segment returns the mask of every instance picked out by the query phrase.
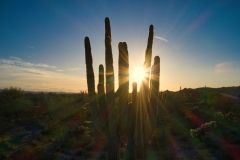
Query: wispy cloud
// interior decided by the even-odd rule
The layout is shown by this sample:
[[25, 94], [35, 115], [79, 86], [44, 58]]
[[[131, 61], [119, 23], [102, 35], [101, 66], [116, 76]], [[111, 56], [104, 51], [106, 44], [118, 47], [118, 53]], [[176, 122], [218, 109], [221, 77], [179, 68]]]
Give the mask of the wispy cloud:
[[34, 49], [36, 48], [32, 46], [27, 46], [27, 48]]
[[36, 64], [30, 64], [37, 67], [50, 68], [57, 68], [54, 66], [49, 65], [45, 64], [40, 63]]
[[71, 71], [79, 71], [83, 68], [69, 68], [66, 70]]
[[27, 73], [40, 75], [44, 75], [44, 74], [40, 72], [35, 70], [36, 71], [32, 70], [21, 70], [26, 73]]
[[[86, 79], [85, 77], [75, 76], [76, 75], [63, 74], [61, 71], [63, 70], [56, 69], [56, 67], [41, 63], [36, 64], [28, 62], [20, 61], [9, 59], [0, 59], [0, 88], [10, 87], [11, 86], [15, 86], [20, 87], [25, 90], [38, 91], [56, 91], [75, 92], [79, 92], [79, 90], [86, 90]], [[53, 71], [51, 67], [55, 68], [55, 70]]]
[[167, 42], [168, 42], [168, 40], [162, 37], [156, 36], [154, 36], [154, 38]]
[[14, 60], [21, 61], [21, 59], [17, 57], [11, 56], [9, 58]]
[[234, 72], [238, 69], [240, 69], [240, 62], [222, 62], [224, 63], [220, 63], [216, 65], [215, 69], [215, 73], [225, 73]]
[[9, 57], [12, 59], [0, 59], [0, 65], [12, 65], [22, 67], [37, 67], [46, 68], [50, 68], [54, 69], [57, 67], [41, 63], [36, 64], [28, 62], [23, 61], [20, 59], [16, 57]]
[[58, 72], [63, 72], [63, 70], [55, 70]]

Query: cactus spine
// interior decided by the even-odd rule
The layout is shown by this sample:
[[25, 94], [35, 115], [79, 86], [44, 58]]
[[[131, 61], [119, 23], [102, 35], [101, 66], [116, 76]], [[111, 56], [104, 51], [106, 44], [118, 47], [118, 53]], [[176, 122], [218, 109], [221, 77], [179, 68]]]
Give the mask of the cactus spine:
[[[105, 18], [105, 62], [106, 68], [105, 72], [106, 80], [106, 95], [104, 91], [104, 69], [103, 65], [99, 65], [99, 75], [98, 92], [97, 97], [95, 92], [94, 75], [92, 64], [92, 57], [89, 37], [85, 37], [85, 53], [86, 59], [87, 79], [89, 103], [93, 124], [98, 131], [105, 134], [108, 138], [108, 159], [112, 159], [116, 160], [119, 159], [119, 141], [120, 136], [128, 136], [128, 141], [126, 155], [126, 159], [145, 159], [146, 157], [147, 145], [150, 140], [157, 121], [158, 108], [159, 102], [159, 86], [160, 64], [160, 59], [157, 55], [154, 59], [154, 63], [152, 67], [151, 66], [153, 35], [153, 25], [150, 25], [149, 30], [149, 34], [147, 48], [145, 52], [145, 58], [144, 67], [146, 71], [146, 76], [141, 83], [139, 95], [137, 92], [137, 84], [133, 83], [132, 99], [130, 103], [128, 103], [129, 73], [129, 65], [127, 43], [125, 42], [120, 42], [118, 46], [119, 50], [119, 71], [118, 75], [119, 81], [119, 87], [116, 93], [114, 91], [114, 75], [111, 40], [111, 27], [109, 18]], [[119, 99], [118, 109], [115, 105], [115, 98]], [[150, 87], [148, 86], [150, 81]]]

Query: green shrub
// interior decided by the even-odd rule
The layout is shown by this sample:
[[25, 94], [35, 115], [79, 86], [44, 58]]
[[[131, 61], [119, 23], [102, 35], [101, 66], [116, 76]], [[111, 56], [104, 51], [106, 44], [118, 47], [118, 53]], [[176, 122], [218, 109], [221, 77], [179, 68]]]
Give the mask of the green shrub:
[[211, 129], [216, 128], [217, 124], [216, 126], [216, 121], [211, 121], [203, 124], [198, 128], [194, 129], [190, 129], [190, 133], [192, 137], [200, 137], [205, 134], [205, 133], [210, 131]]
[[210, 121], [212, 122], [208, 122], [203, 124], [198, 128], [194, 129], [190, 129], [190, 133], [192, 137], [194, 137], [198, 138], [202, 141], [209, 146], [216, 148], [218, 147], [217, 142], [216, 144], [216, 139], [214, 135], [211, 131], [211, 130], [217, 126], [216, 123], [216, 121]]
[[222, 112], [217, 112], [213, 115], [216, 120], [220, 121], [225, 119], [225, 117]]
[[230, 106], [233, 106], [233, 103], [230, 98], [220, 94], [221, 93], [213, 92], [211, 93], [209, 93], [208, 99], [208, 103], [210, 106], [212, 108], [217, 111], [221, 111], [224, 114], [230, 112], [230, 111], [232, 107]]
[[32, 106], [32, 104], [30, 100], [25, 97], [24, 91], [20, 88], [15, 87], [11, 87], [9, 88], [5, 88], [0, 94], [1, 105], [0, 108], [3, 112], [1, 112], [4, 116], [17, 115], [19, 111], [20, 111], [28, 107]]

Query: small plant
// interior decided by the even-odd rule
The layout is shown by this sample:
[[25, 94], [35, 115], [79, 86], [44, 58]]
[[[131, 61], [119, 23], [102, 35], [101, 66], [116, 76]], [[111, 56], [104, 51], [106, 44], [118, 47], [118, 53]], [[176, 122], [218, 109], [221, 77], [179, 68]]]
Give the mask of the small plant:
[[216, 139], [214, 135], [211, 131], [212, 129], [216, 128], [217, 124], [216, 126], [216, 121], [212, 121], [207, 123], [202, 124], [199, 128], [194, 129], [190, 129], [190, 132], [191, 136], [195, 138], [195, 137], [200, 139], [202, 141], [209, 146], [217, 148], [218, 146], [216, 142]]
[[194, 129], [190, 129], [190, 133], [192, 137], [196, 137], [199, 138], [204, 135], [205, 135], [205, 133], [210, 131], [211, 129], [216, 128], [217, 124], [216, 126], [216, 121], [210, 121], [212, 122], [208, 122], [203, 124], [198, 128]]
[[220, 121], [225, 120], [226, 119], [223, 113], [221, 112], [217, 112], [212, 115], [213, 116], [215, 120]]

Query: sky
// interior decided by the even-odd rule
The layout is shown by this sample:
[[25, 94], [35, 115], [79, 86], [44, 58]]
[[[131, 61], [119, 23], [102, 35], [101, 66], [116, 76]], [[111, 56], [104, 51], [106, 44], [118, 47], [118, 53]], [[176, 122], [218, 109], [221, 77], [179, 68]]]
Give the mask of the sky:
[[96, 84], [98, 79], [98, 66], [102, 63], [105, 67], [104, 18], [109, 16], [112, 30], [112, 45], [115, 76], [115, 91], [118, 87], [118, 42], [127, 42], [129, 54], [130, 83], [139, 80], [131, 76], [135, 68], [142, 66], [144, 61], [144, 53], [147, 45], [148, 31], [149, 25], [154, 24], [153, 56], [160, 56], [160, 90], [167, 90], [176, 91], [180, 88], [196, 88], [205, 86], [214, 87], [240, 86], [240, 1], [228, 0], [224, 1], [194, 0], [190, 1], [184, 0], [170, 0], [166, 1], [156, 0], [115, 1], [105, 0], [73, 0], [69, 1], [63, 0], [54, 1], [26, 0], [0, 0], [0, 88], [15, 86], [27, 91], [76, 92], [87, 90], [84, 37], [90, 37], [93, 59], [93, 65]]

